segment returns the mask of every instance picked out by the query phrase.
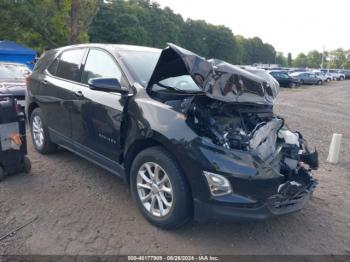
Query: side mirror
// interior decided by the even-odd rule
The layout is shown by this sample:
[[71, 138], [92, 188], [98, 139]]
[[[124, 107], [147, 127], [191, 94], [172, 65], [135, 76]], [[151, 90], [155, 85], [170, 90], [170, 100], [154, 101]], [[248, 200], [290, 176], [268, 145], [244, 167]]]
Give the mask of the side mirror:
[[114, 78], [92, 78], [94, 79], [90, 79], [88, 83], [91, 90], [101, 91], [110, 92], [114, 92], [122, 94], [126, 94], [129, 92], [128, 88], [122, 87], [118, 79]]

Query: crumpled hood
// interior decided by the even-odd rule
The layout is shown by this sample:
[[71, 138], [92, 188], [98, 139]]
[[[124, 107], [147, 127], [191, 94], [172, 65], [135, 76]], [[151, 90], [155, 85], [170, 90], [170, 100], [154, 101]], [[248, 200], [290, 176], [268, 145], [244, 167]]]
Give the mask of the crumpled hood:
[[10, 94], [16, 96], [25, 96], [25, 83], [23, 82], [0, 82], [0, 94]]
[[197, 85], [211, 98], [227, 102], [248, 103], [267, 105], [272, 106], [279, 91], [279, 85], [277, 81], [264, 70], [250, 67], [241, 68], [220, 60], [215, 59], [207, 60], [192, 52], [172, 44], [168, 44], [168, 47], [163, 50], [148, 84], [147, 89], [151, 89], [154, 84], [166, 78], [189, 74]]

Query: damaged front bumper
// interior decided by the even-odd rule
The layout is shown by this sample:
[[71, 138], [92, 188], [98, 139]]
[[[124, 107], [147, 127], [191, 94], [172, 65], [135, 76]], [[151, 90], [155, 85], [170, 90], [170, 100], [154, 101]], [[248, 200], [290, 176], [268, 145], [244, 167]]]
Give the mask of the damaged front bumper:
[[[308, 163], [300, 162], [293, 172], [287, 174], [283, 174], [277, 169], [281, 162], [282, 152], [269, 162], [261, 160], [258, 156], [254, 156], [251, 152], [246, 152], [221, 148], [215, 145], [202, 143], [192, 147], [198, 149], [196, 156], [197, 159], [201, 159], [199, 168], [218, 174], [226, 178], [232, 187], [232, 191], [228, 194], [220, 196], [216, 196], [210, 195], [208, 186], [204, 186], [200, 187], [197, 175], [196, 184], [198, 186], [193, 187], [194, 203], [194, 216], [197, 221], [246, 221], [263, 220], [272, 217], [292, 213], [298, 211], [303, 208], [317, 186], [317, 180], [313, 178], [312, 169]], [[196, 188], [202, 188], [207, 187], [206, 193], [202, 189], [200, 193], [196, 191]], [[317, 156], [310, 152], [310, 156], [317, 158]]]
[[294, 177], [278, 186], [275, 193], [265, 199], [265, 201], [255, 201], [250, 199], [251, 203], [242, 204], [242, 201], [245, 197], [233, 194], [233, 195], [220, 198], [212, 199], [208, 202], [197, 199], [194, 200], [194, 215], [196, 220], [201, 222], [214, 221], [251, 221], [264, 220], [273, 217], [296, 212], [302, 209], [310, 198], [317, 185], [317, 180], [313, 178], [310, 171], [304, 170], [300, 170], [300, 172]]

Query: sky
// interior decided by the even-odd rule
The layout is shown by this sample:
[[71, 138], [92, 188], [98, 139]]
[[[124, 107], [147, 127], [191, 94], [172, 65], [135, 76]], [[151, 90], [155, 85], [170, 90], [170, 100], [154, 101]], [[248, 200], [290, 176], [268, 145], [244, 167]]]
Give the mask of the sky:
[[308, 51], [315, 50], [322, 52], [324, 45], [326, 50], [331, 50], [341, 47], [345, 49], [350, 49], [350, 0], [278, 0], [184, 0], [155, 0], [163, 7], [168, 6], [176, 13], [181, 14], [183, 18], [200, 19], [216, 25], [224, 25], [230, 28], [235, 35], [241, 35], [247, 38], [256, 36], [260, 37], [263, 41], [273, 45], [277, 51], [282, 51], [286, 56], [289, 51], [294, 57], [301, 52], [307, 53]]

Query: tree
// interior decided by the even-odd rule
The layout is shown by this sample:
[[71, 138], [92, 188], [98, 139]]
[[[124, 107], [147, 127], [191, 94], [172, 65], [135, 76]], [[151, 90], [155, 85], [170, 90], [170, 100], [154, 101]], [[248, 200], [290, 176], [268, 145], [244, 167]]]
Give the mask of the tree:
[[284, 56], [282, 52], [277, 52], [276, 57], [276, 63], [280, 65], [281, 66], [287, 66], [287, 60]]
[[320, 68], [322, 61], [322, 53], [321, 53], [316, 50], [312, 50], [314, 51], [310, 51], [307, 55], [307, 67], [312, 68]]
[[304, 53], [300, 53], [293, 61], [293, 66], [296, 67], [306, 67], [308, 66], [307, 61], [307, 57]]
[[[13, 40], [27, 45], [40, 51], [46, 46], [55, 47], [70, 44], [88, 41], [87, 29], [90, 25], [93, 18], [97, 12], [102, 0], [58, 0], [54, 1], [50, 0], [20, 0], [14, 1], [8, 0], [4, 0], [0, 2], [0, 16], [5, 18], [4, 22], [2, 21], [0, 28], [0, 38]], [[7, 25], [12, 25], [10, 30], [6, 29]]]
[[327, 67], [330, 68], [349, 69], [350, 67], [350, 62], [348, 58], [348, 54], [341, 48], [339, 48], [335, 50], [329, 52], [328, 59]]
[[290, 53], [288, 53], [287, 63], [288, 67], [291, 67], [292, 65], [292, 54]]

